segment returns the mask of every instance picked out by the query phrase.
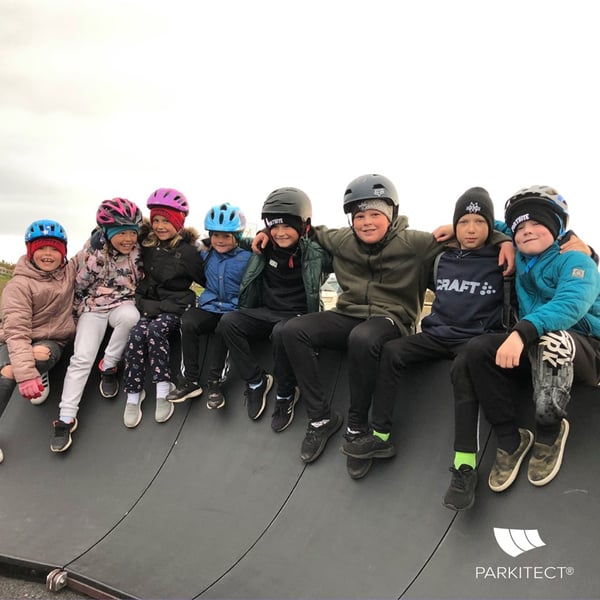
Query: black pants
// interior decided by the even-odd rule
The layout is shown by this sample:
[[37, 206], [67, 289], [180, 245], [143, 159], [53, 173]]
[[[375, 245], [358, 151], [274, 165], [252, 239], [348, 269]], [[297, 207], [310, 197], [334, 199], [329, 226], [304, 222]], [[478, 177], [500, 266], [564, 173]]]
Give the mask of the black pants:
[[[523, 352], [520, 358], [519, 366], [511, 369], [501, 368], [495, 364], [496, 351], [507, 338], [507, 334], [485, 334], [469, 341], [454, 363], [453, 370], [453, 384], [470, 382], [474, 393], [481, 405], [486, 417], [497, 434], [499, 446], [502, 447], [501, 440], [517, 435], [517, 415], [515, 399], [519, 397], [518, 389], [524, 385], [531, 386], [532, 374], [531, 356], [535, 358], [539, 350], [540, 340], [530, 349]], [[600, 377], [600, 340], [569, 332], [574, 344], [572, 365], [573, 373], [573, 383], [597, 384]], [[546, 427], [550, 426], [548, 413], [539, 411], [536, 405], [536, 427]], [[561, 416], [559, 409], [554, 416], [558, 426]], [[534, 392], [534, 401], [539, 401]]]
[[[222, 316], [222, 313], [215, 313], [196, 308], [191, 308], [184, 313], [181, 319], [182, 351], [184, 366], [184, 374], [187, 381], [198, 383], [200, 375], [200, 336], [214, 332]], [[227, 355], [227, 346], [219, 334], [215, 333], [211, 340], [212, 358], [208, 374], [208, 381], [218, 381], [221, 375]]]
[[330, 418], [330, 405], [326, 398], [319, 375], [318, 362], [318, 353], [321, 348], [347, 350], [350, 397], [350, 408], [348, 418], [348, 427], [364, 429], [368, 426], [368, 415], [375, 383], [381, 350], [384, 343], [401, 335], [398, 328], [389, 318], [375, 317], [366, 320], [347, 316], [331, 311], [301, 315], [289, 321], [284, 329], [283, 338], [286, 350], [293, 366], [310, 422]]
[[252, 308], [250, 309], [241, 309], [224, 314], [216, 329], [216, 334], [221, 335], [230, 353], [231, 361], [236, 367], [242, 379], [248, 383], [258, 382], [265, 370], [257, 363], [250, 346], [249, 339], [266, 339], [271, 337], [272, 342], [274, 366], [273, 373], [277, 383], [277, 394], [283, 398], [292, 395], [296, 384], [296, 380], [282, 341], [282, 330], [288, 319], [297, 316], [296, 314], [278, 312], [265, 308]]
[[[375, 430], [384, 433], [390, 433], [392, 428], [394, 408], [402, 403], [401, 376], [411, 364], [437, 359], [447, 359], [452, 360], [459, 356], [467, 341], [463, 340], [444, 340], [425, 333], [419, 333], [389, 341], [384, 345], [380, 361], [372, 409], [372, 425]], [[454, 369], [450, 373], [454, 384], [455, 427], [455, 449], [467, 452], [476, 452], [478, 447], [478, 420], [479, 406], [468, 380], [454, 377]], [[446, 401], [443, 397], [440, 402]]]

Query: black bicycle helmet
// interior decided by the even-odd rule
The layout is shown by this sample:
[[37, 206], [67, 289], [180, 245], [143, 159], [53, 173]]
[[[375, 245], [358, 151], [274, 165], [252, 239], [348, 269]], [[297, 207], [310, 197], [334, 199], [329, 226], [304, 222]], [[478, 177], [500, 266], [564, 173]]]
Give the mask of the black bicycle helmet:
[[343, 205], [345, 213], [352, 213], [356, 203], [366, 200], [377, 199], [383, 200], [393, 207], [393, 219], [398, 215], [398, 196], [394, 185], [387, 177], [376, 174], [367, 174], [356, 178], [349, 183], [345, 191]]
[[263, 204], [261, 218], [263, 219], [268, 218], [268, 215], [290, 215], [298, 217], [305, 223], [309, 222], [312, 217], [312, 204], [310, 199], [305, 192], [297, 188], [291, 187], [286, 187], [277, 189], [271, 192]]

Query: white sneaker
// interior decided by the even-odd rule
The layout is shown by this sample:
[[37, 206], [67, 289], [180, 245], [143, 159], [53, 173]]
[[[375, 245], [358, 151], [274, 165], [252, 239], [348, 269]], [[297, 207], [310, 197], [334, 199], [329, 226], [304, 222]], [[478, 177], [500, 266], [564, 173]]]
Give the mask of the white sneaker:
[[0, 447], [0, 463], [2, 463], [4, 459], [4, 457], [2, 449]]
[[[169, 420], [173, 414], [175, 409], [175, 405], [171, 402], [170, 402], [165, 398], [156, 398], [155, 421], [159, 423], [163, 423]], [[168, 393], [170, 393], [176, 389], [175, 383], [169, 382], [169, 389]]]
[[44, 403], [47, 399], [49, 395], [50, 390], [50, 386], [48, 372], [46, 372], [41, 374], [41, 378], [44, 389], [40, 397], [30, 399], [31, 404], [36, 405], [40, 405]]
[[141, 405], [146, 395], [145, 390], [142, 390], [140, 396], [139, 402], [136, 404], [130, 403], [126, 403], [124, 414], [124, 423], [126, 427], [130, 428], [134, 428], [138, 426], [142, 418], [142, 414]]

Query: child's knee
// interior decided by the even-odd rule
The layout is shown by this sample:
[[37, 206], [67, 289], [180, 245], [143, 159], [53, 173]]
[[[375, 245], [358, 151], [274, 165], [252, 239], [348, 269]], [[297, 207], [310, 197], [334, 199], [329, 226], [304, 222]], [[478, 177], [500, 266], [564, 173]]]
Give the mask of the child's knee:
[[33, 355], [36, 362], [42, 362], [49, 361], [51, 357], [51, 350], [47, 346], [41, 345], [33, 346]]
[[13, 365], [7, 364], [0, 369], [0, 375], [3, 375], [2, 376], [10, 379], [14, 379], [14, 372], [12, 366]]

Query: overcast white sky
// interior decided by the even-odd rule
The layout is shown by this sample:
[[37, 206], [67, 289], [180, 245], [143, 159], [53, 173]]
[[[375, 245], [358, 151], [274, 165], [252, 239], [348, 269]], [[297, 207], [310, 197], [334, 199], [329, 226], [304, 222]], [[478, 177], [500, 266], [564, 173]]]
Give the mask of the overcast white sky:
[[479, 184], [490, 191], [500, 218], [505, 200], [520, 187], [536, 184], [554, 185], [569, 201], [572, 227], [590, 244], [600, 249], [598, 164], [600, 134], [598, 68], [600, 49], [595, 2], [578, 0], [431, 1], [377, 0], [167, 0], [0, 0], [0, 258], [13, 262], [24, 252], [23, 234], [28, 223], [40, 217], [60, 220], [70, 235], [69, 255], [77, 251], [94, 224], [96, 206], [105, 198], [121, 195], [137, 202], [147, 215], [145, 200], [156, 187], [177, 187], [192, 203], [188, 224], [200, 229], [209, 206], [226, 201], [241, 205], [252, 222], [259, 222], [262, 203], [272, 189], [288, 185], [302, 188], [313, 200], [314, 222], [345, 226], [341, 200], [348, 181], [366, 172], [381, 173], [391, 178], [400, 194], [401, 210], [413, 228], [429, 230], [451, 220], [455, 199], [467, 188]]

